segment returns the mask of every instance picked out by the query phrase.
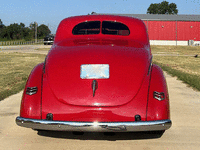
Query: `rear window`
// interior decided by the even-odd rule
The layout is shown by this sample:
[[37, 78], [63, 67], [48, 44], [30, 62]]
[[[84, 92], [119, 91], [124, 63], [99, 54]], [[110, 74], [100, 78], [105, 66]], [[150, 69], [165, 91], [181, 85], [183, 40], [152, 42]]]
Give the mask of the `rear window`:
[[130, 31], [128, 27], [124, 24], [118, 22], [108, 21], [103, 21], [102, 24], [102, 33], [105, 34], [117, 35], [121, 35], [126, 36], [130, 34]]
[[[102, 24], [102, 34], [117, 35], [128, 36], [130, 33], [130, 31], [128, 27], [124, 24], [119, 22], [109, 21], [103, 21]], [[82, 35], [95, 34], [99, 34], [100, 32], [101, 22], [99, 21], [90, 21], [88, 22], [84, 22], [80, 23], [73, 28], [72, 33], [72, 34], [77, 35]]]
[[100, 32], [100, 21], [90, 21], [88, 22], [84, 22], [79, 24], [75, 26], [72, 32], [74, 35], [80, 35], [95, 34], [99, 34]]

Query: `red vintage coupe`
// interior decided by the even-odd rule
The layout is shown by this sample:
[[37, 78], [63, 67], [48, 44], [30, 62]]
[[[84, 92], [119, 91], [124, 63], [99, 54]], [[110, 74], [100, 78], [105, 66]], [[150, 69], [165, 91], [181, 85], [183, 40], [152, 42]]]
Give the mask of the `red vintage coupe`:
[[16, 118], [17, 125], [40, 130], [70, 131], [97, 132], [124, 132], [147, 131], [165, 131], [171, 127], [168, 92], [166, 82], [161, 68], [156, 65], [152, 64], [152, 57], [147, 30], [143, 21], [131, 17], [108, 15], [88, 15], [65, 18], [59, 25], [56, 33], [55, 40], [44, 62], [36, 66], [31, 73], [26, 84], [21, 104], [20, 116]]

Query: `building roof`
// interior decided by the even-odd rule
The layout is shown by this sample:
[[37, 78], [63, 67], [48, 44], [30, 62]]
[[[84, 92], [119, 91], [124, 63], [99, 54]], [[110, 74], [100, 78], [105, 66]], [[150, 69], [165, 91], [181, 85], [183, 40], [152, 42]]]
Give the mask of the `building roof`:
[[175, 15], [159, 14], [105, 14], [97, 13], [93, 13], [93, 15], [115, 15], [126, 16], [138, 18], [142, 20], [156, 20], [171, 21], [200, 21], [200, 15]]

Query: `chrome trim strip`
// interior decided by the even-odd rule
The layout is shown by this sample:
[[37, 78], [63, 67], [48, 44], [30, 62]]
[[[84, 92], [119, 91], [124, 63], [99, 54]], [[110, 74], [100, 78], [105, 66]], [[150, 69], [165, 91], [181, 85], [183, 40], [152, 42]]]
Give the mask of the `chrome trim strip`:
[[147, 121], [127, 122], [77, 122], [59, 121], [41, 120], [24, 118], [20, 117], [16, 117], [16, 124], [20, 126], [30, 128], [44, 130], [64, 131], [73, 131], [92, 132], [125, 132], [144, 131], [153, 131], [166, 130], [170, 128], [172, 124], [171, 120], [167, 120]]

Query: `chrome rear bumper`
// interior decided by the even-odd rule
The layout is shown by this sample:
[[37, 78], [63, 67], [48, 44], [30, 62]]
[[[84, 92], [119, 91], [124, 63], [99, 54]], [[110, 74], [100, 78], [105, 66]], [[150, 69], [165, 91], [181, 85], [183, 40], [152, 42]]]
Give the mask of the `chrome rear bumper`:
[[55, 121], [43, 120], [31, 119], [19, 117], [17, 117], [16, 120], [17, 125], [24, 127], [42, 130], [46, 130], [63, 131], [73, 131], [92, 132], [127, 132], [146, 131], [153, 131], [166, 130], [170, 128], [172, 123], [171, 124], [171, 120], [167, 120], [147, 121], [127, 122], [79, 122], [59, 121]]

